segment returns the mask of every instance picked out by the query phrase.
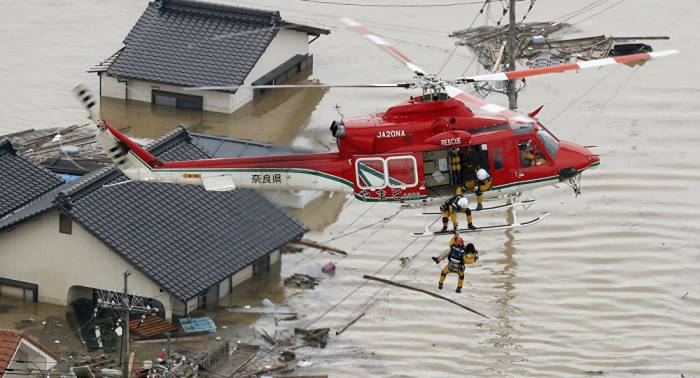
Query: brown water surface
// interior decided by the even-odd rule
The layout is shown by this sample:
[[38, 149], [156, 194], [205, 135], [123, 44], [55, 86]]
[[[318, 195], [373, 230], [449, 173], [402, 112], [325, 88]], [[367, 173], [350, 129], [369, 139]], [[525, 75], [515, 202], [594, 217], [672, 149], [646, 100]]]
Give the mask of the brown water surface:
[[[669, 34], [672, 40], [653, 43], [657, 49], [677, 48], [683, 53], [636, 68], [620, 67], [531, 79], [519, 105], [529, 111], [544, 103], [541, 119], [558, 137], [584, 145], [597, 145], [603, 165], [583, 177], [583, 194], [576, 199], [568, 188], [547, 188], [532, 193], [539, 200], [523, 217], [547, 210], [553, 213], [544, 223], [525, 230], [479, 234], [472, 239], [483, 254], [479, 262], [468, 269], [464, 293], [453, 293], [456, 277], [449, 276], [443, 294], [486, 313], [490, 319], [483, 319], [454, 306], [424, 295], [363, 281], [362, 274], [375, 274], [436, 291], [439, 268], [429, 258], [445, 247], [446, 240], [412, 239], [409, 233], [422, 229], [422, 219], [414, 216], [415, 210], [404, 210], [387, 222], [373, 224], [397, 211], [395, 205], [333, 200], [322, 216], [332, 225], [308, 236], [346, 250], [352, 254], [342, 259], [314, 252], [284, 256], [283, 277], [296, 272], [318, 274], [323, 263], [336, 260], [339, 270], [314, 290], [286, 296], [287, 302], [304, 313], [303, 324], [338, 328], [364, 310], [365, 316], [313, 357], [315, 369], [337, 376], [580, 376], [602, 373], [612, 376], [700, 376], [700, 206], [695, 196], [700, 179], [699, 83], [695, 62], [700, 61], [697, 45], [699, 8], [694, 0], [666, 2], [644, 0], [612, 2], [579, 18], [570, 36]], [[3, 50], [0, 132], [72, 124], [84, 118], [67, 91], [78, 81], [93, 78], [82, 71], [113, 52], [143, 9], [145, 1], [107, 2], [46, 1], [2, 2], [0, 17], [0, 46]], [[479, 6], [419, 8], [371, 8], [335, 6], [303, 2], [243, 1], [245, 5], [279, 8], [285, 18], [332, 28], [332, 34], [314, 41], [315, 77], [323, 82], [357, 83], [402, 81], [408, 78], [405, 69], [358, 36], [337, 26], [337, 16], [355, 16], [430, 71], [438, 71], [453, 47], [446, 33], [469, 25]], [[278, 103], [264, 114], [247, 118], [250, 124], [285, 125], [284, 131], [253, 130], [250, 126], [237, 128], [239, 119], [217, 115], [165, 114], [147, 104], [104, 103], [103, 111], [141, 137], [155, 137], [180, 122], [190, 123], [199, 131], [301, 145], [307, 142], [296, 133], [319, 135], [328, 144], [327, 127], [337, 116], [336, 104], [346, 116], [372, 113], [406, 99], [408, 92], [388, 90], [372, 91], [333, 89], [324, 94], [300, 93]], [[528, 20], [548, 20], [583, 7], [590, 2], [539, 0]], [[467, 50], [460, 49], [443, 71], [444, 76], [459, 76], [472, 58]], [[478, 215], [479, 224], [501, 221], [503, 214]], [[411, 257], [410, 265], [402, 268], [398, 257]], [[503, 105], [503, 98], [493, 94], [490, 99]], [[493, 16], [497, 18], [500, 7], [494, 4]]]

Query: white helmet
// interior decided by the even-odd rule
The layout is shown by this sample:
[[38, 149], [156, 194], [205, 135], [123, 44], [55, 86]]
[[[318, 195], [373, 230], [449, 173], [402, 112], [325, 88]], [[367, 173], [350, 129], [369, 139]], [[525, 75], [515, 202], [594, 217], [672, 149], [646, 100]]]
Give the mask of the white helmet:
[[482, 181], [487, 180], [490, 176], [486, 170], [482, 168], [481, 168], [477, 171], [476, 176], [477, 174], [477, 179]]
[[469, 203], [467, 198], [463, 197], [459, 197], [461, 198], [457, 201], [457, 204], [459, 207], [464, 209], [467, 208]]

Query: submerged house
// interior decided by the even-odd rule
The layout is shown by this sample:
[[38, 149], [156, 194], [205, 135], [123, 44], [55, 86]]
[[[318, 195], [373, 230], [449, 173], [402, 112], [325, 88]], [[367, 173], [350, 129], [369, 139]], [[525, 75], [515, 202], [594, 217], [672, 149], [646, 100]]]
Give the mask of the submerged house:
[[321, 35], [330, 34], [329, 30], [288, 22], [282, 19], [279, 12], [208, 3], [190, 0], [162, 0], [151, 2], [124, 41], [124, 47], [104, 61], [87, 71], [97, 73], [100, 79], [100, 96], [139, 101], [187, 109], [231, 113], [252, 100], [257, 93], [249, 89], [224, 91], [210, 90], [185, 90], [190, 87], [231, 86], [257, 84], [281, 84], [301, 73], [312, 71], [313, 57], [309, 52], [308, 45]]
[[[129, 293], [146, 299], [168, 317], [185, 315], [198, 308], [205, 308], [235, 290], [237, 285], [248, 279], [265, 276], [270, 267], [280, 260], [280, 247], [301, 237], [308, 228], [254, 191], [206, 192], [200, 187], [130, 182], [116, 167], [108, 166], [68, 183], [52, 173], [18, 156], [8, 141], [0, 141], [0, 171], [7, 179], [0, 180], [0, 273], [0, 293], [28, 300], [66, 305], [80, 298], [93, 299], [96, 290], [119, 290], [122, 272], [130, 270]], [[163, 161], [210, 158], [211, 154], [192, 144], [188, 131], [180, 127], [151, 144], [148, 149]]]

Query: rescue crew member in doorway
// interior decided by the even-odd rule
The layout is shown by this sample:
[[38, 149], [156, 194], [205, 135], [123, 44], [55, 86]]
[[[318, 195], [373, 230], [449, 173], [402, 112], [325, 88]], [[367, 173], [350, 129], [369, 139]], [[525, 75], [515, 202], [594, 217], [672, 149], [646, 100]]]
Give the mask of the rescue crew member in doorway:
[[471, 157], [469, 156], [462, 159], [461, 176], [461, 182], [464, 189], [470, 191], [474, 189], [476, 184], [476, 170], [473, 162]]
[[467, 198], [457, 195], [447, 200], [440, 208], [442, 215], [442, 222], [443, 226], [441, 232], [447, 232], [448, 219], [450, 219], [453, 225], [454, 230], [458, 230], [457, 214], [461, 212], [465, 213], [467, 220], [469, 229], [477, 229], [473, 224], [473, 220], [471, 211], [468, 207], [468, 202]]
[[472, 243], [468, 243], [465, 248], [463, 239], [457, 234], [453, 239], [454, 243], [449, 246], [451, 247], [440, 256], [432, 258], [437, 264], [447, 256], [448, 264], [442, 269], [439, 280], [438, 289], [442, 290], [443, 288], [444, 281], [448, 273], [454, 273], [458, 274], [458, 282], [456, 292], [460, 293], [463, 286], [464, 278], [465, 266], [472, 264], [478, 260], [478, 253]]
[[483, 210], [483, 193], [491, 188], [492, 182], [491, 177], [487, 171], [483, 168], [479, 168], [476, 173], [476, 182], [475, 191], [477, 198], [477, 205], [476, 210]]

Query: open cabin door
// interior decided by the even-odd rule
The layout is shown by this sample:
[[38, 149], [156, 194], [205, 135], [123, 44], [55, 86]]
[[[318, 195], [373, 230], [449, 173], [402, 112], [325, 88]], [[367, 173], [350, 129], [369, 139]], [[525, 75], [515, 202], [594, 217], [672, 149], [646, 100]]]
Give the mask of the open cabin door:
[[353, 164], [355, 171], [354, 193], [357, 198], [366, 201], [394, 201], [415, 200], [423, 198], [425, 193], [421, 193], [419, 178], [422, 174], [422, 164], [418, 164], [419, 159], [413, 154], [358, 156], [353, 158]]

